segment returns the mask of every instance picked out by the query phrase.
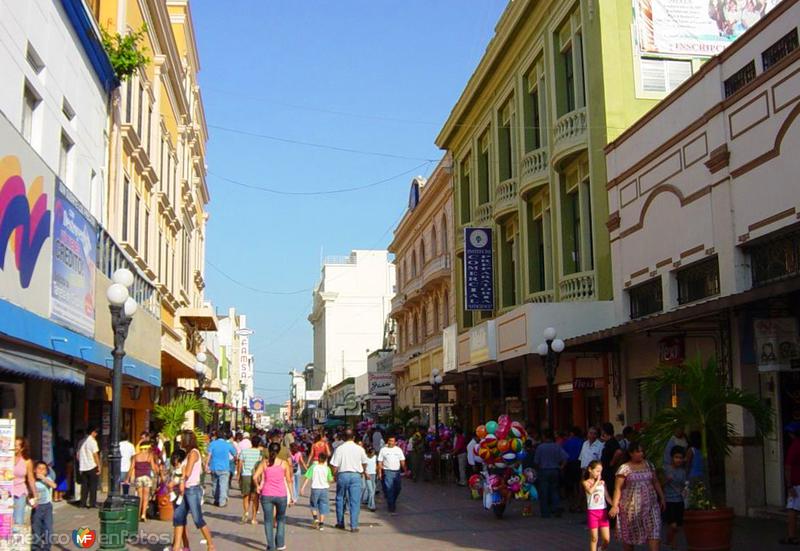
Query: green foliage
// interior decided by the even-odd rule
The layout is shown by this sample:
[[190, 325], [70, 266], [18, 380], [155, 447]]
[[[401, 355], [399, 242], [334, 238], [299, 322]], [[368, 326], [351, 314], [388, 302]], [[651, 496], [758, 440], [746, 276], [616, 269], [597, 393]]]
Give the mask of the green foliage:
[[132, 31], [124, 35], [118, 33], [112, 34], [101, 28], [102, 44], [111, 62], [112, 66], [119, 81], [125, 81], [139, 69], [150, 63], [150, 59], [146, 54], [146, 48], [141, 45], [148, 29], [144, 24], [139, 31]]
[[713, 505], [709, 497], [709, 493], [704, 483], [699, 481], [691, 483], [689, 487], [688, 500], [688, 509], [697, 510], [708, 510], [713, 509]]
[[[757, 439], [761, 439], [772, 430], [773, 411], [756, 395], [737, 388], [728, 387], [720, 377], [716, 360], [712, 358], [705, 363], [698, 357], [679, 366], [671, 365], [660, 367], [654, 380], [648, 383], [646, 391], [654, 400], [661, 392], [679, 388], [682, 393], [678, 407], [667, 407], [658, 412], [642, 432], [642, 441], [650, 456], [659, 458], [676, 428], [682, 427], [687, 431], [698, 430], [701, 436], [704, 472], [708, 473], [708, 460], [722, 459], [729, 453], [732, 441], [737, 435], [732, 424], [727, 421], [726, 412], [729, 406], [741, 407], [752, 416]], [[701, 506], [708, 501], [706, 484], [699, 484], [691, 490], [697, 494], [694, 502]]]
[[[182, 430], [188, 413], [195, 412], [207, 423], [211, 420], [212, 414], [207, 402], [193, 394], [185, 393], [177, 396], [169, 404], [156, 404], [154, 408], [154, 417], [164, 423], [161, 432], [167, 442], [173, 443]], [[206, 442], [205, 436], [199, 428], [194, 429], [201, 452], [205, 452]]]
[[398, 425], [404, 428], [407, 428], [416, 419], [420, 417], [420, 412], [407, 406], [395, 410], [395, 420]]

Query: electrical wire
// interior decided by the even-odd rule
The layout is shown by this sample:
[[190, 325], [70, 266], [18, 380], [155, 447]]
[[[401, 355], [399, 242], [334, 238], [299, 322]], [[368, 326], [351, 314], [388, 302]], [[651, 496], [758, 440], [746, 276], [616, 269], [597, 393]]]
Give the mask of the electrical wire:
[[287, 296], [300, 294], [312, 291], [312, 288], [307, 288], [291, 291], [278, 291], [261, 289], [256, 287], [253, 287], [234, 278], [228, 274], [209, 260], [206, 258], [206, 264], [233, 283], [243, 288], [257, 293], [269, 295], [276, 295]]
[[316, 196], [340, 194], [360, 191], [378, 186], [417, 171], [422, 168], [427, 166], [436, 161], [428, 160], [410, 169], [383, 179], [364, 185], [330, 190], [316, 191], [288, 191], [258, 186], [236, 180], [208, 171], [208, 174], [220, 180], [245, 188], [272, 194], [290, 196]]
[[292, 139], [249, 131], [231, 128], [217, 125], [209, 124], [208, 127], [214, 129], [237, 134], [285, 143], [342, 152], [399, 159], [414, 160], [421, 160], [433, 162], [436, 160], [419, 157], [407, 156], [383, 152], [368, 151], [331, 145]]

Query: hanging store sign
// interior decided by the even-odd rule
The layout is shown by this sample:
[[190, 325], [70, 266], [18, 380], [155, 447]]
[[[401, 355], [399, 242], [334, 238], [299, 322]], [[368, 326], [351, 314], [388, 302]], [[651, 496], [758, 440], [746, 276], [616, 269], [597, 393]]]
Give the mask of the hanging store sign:
[[796, 318], [793, 317], [754, 319], [754, 328], [756, 351], [756, 355], [759, 371], [778, 371], [792, 368], [797, 365], [800, 360], [800, 351], [798, 345], [798, 323]]
[[637, 48], [644, 53], [689, 55], [694, 56], [712, 56], [718, 54], [744, 32], [755, 24], [781, 0], [634, 0]]
[[53, 234], [52, 291], [52, 306], [51, 319], [67, 327], [90, 337], [94, 337], [95, 307], [95, 285], [97, 238], [96, 223], [93, 218], [63, 183], [59, 181], [56, 187]]
[[465, 296], [465, 310], [485, 311], [494, 309], [493, 251], [492, 246], [492, 230], [488, 228], [465, 228], [464, 278]]
[[368, 394], [373, 395], [388, 395], [394, 380], [394, 377], [392, 373], [368, 373]]
[[679, 336], [673, 337], [665, 337], [660, 340], [658, 346], [660, 363], [667, 364], [681, 364], [685, 359], [685, 342], [683, 337]]
[[250, 409], [252, 412], [259, 413], [264, 412], [265, 407], [264, 400], [258, 397], [250, 398]]
[[572, 390], [590, 390], [596, 388], [596, 381], [594, 378], [584, 377], [578, 377], [573, 379], [572, 386]]
[[381, 415], [386, 414], [391, 412], [391, 399], [379, 398], [381, 399], [371, 399], [369, 409], [370, 413]]

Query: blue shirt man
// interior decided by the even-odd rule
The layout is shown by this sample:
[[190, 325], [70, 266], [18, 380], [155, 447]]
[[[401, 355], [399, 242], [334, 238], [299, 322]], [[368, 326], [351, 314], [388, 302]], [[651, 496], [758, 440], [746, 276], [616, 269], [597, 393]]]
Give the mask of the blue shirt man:
[[231, 457], [235, 458], [237, 454], [236, 448], [223, 437], [218, 437], [217, 433], [212, 433], [212, 440], [207, 449], [208, 457], [206, 461], [206, 470], [212, 473], [214, 504], [220, 507], [225, 507], [227, 503], [230, 475], [230, 463]]

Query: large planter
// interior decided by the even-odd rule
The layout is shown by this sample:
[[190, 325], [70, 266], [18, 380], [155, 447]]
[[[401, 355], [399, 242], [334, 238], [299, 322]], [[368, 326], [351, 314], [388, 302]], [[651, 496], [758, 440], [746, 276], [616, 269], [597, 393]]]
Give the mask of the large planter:
[[171, 521], [173, 517], [173, 505], [170, 496], [169, 492], [159, 493], [157, 498], [159, 515], [159, 520], [164, 521]]
[[732, 542], [732, 535], [734, 512], [732, 508], [721, 508], [710, 510], [685, 510], [683, 527], [687, 542], [689, 551], [730, 551]]

